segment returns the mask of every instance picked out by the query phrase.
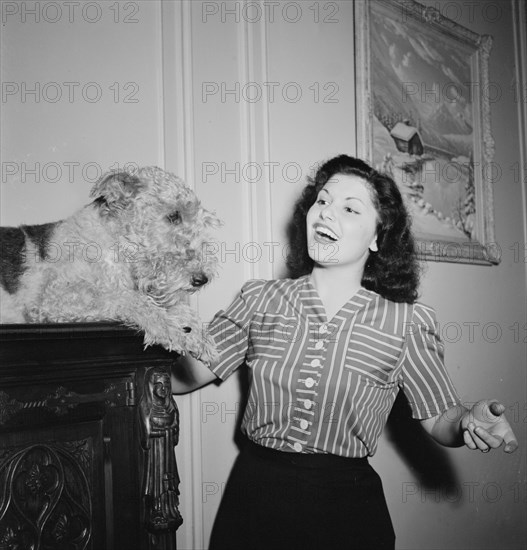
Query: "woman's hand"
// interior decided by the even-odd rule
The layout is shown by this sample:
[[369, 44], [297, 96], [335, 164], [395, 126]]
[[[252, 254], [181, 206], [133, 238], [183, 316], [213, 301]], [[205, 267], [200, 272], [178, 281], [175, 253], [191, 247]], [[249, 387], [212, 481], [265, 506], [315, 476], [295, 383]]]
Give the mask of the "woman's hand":
[[503, 443], [505, 444], [504, 451], [507, 453], [513, 453], [518, 447], [518, 442], [510, 425], [504, 414], [505, 406], [496, 400], [482, 400], [475, 403], [473, 407], [465, 413], [461, 419], [460, 425], [463, 435], [463, 439], [465, 444], [469, 449], [476, 450], [486, 453], [493, 449], [499, 448]]

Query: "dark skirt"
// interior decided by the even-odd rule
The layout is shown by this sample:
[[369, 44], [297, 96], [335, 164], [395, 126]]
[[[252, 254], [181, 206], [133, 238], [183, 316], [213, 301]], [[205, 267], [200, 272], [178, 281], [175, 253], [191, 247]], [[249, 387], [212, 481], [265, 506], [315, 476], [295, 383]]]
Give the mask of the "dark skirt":
[[351, 550], [394, 550], [395, 537], [380, 478], [365, 458], [353, 459], [333, 456], [291, 453], [273, 450], [248, 442], [236, 460], [225, 490], [213, 529], [209, 550], [316, 550], [320, 549]]

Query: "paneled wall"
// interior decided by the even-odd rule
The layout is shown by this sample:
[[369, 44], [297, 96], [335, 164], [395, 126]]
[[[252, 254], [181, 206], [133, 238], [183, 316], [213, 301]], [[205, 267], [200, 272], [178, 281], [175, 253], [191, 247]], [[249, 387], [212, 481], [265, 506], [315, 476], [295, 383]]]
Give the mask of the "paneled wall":
[[[204, 321], [229, 303], [246, 279], [282, 277], [287, 249], [286, 228], [294, 202], [314, 165], [332, 155], [356, 150], [353, 1], [307, 2], [157, 0], [128, 2], [88, 2], [63, 4], [60, 18], [52, 2], [33, 3], [3, 2], [2, 50], [1, 157], [2, 168], [0, 218], [2, 225], [50, 221], [67, 215], [88, 200], [89, 190], [98, 173], [125, 163], [158, 164], [186, 178], [208, 208], [215, 210], [225, 223], [215, 236], [220, 263], [219, 277], [193, 300]], [[504, 174], [495, 184], [496, 236], [504, 255], [501, 264], [494, 267], [428, 263], [423, 283], [423, 301], [437, 308], [440, 324], [456, 323], [462, 330], [459, 340], [446, 331], [447, 366], [466, 404], [484, 396], [505, 400], [523, 446], [514, 456], [473, 453], [463, 449], [445, 450], [426, 440], [416, 428], [396, 425], [387, 431], [372, 462], [382, 477], [401, 549], [519, 549], [525, 547], [525, 405], [526, 401], [525, 292], [525, 191], [522, 186], [518, 103], [510, 93], [516, 76], [512, 3], [505, 1], [445, 2], [427, 1], [430, 6], [450, 6], [448, 14], [476, 32], [495, 35], [489, 78], [503, 89], [503, 96], [491, 106], [497, 161]], [[181, 477], [181, 510], [186, 521], [177, 533], [180, 549], [205, 549], [221, 494], [237, 451], [234, 434], [244, 399], [237, 374], [226, 382], [177, 399], [182, 414], [181, 441], [176, 451]], [[497, 340], [481, 330], [493, 322], [503, 333]]]

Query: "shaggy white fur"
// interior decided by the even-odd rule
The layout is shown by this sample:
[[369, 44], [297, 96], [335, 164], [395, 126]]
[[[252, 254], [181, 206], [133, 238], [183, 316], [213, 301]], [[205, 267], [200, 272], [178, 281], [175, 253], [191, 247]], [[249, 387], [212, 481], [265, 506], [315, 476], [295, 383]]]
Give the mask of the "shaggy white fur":
[[144, 332], [145, 345], [160, 344], [166, 348], [183, 354], [188, 352], [208, 363], [215, 358], [216, 352], [197, 315], [188, 304], [188, 294], [197, 290], [215, 275], [216, 261], [207, 231], [220, 223], [216, 216], [203, 208], [193, 191], [179, 178], [156, 167], [147, 167], [133, 173], [122, 172], [105, 175], [92, 189], [93, 202], [65, 220], [41, 226], [22, 226], [18, 228], [0, 228], [0, 321], [4, 323], [51, 322], [118, 321]]

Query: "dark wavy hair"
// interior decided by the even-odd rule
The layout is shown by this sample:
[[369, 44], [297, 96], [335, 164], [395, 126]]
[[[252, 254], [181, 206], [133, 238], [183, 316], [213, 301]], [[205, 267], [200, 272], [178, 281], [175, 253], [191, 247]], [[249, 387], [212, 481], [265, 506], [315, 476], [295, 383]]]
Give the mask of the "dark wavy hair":
[[370, 252], [365, 266], [361, 284], [366, 288], [376, 292], [385, 298], [395, 302], [413, 303], [417, 300], [420, 272], [415, 243], [411, 230], [411, 220], [398, 187], [391, 177], [377, 171], [361, 160], [345, 155], [339, 155], [321, 165], [313, 178], [308, 177], [308, 183], [296, 205], [289, 231], [290, 246], [287, 261], [287, 266], [291, 276], [295, 278], [310, 273], [314, 264], [308, 253], [307, 243], [306, 220], [307, 212], [316, 200], [318, 194], [330, 178], [338, 174], [355, 175], [364, 180], [370, 188], [372, 200], [378, 214], [377, 239], [378, 252]]

